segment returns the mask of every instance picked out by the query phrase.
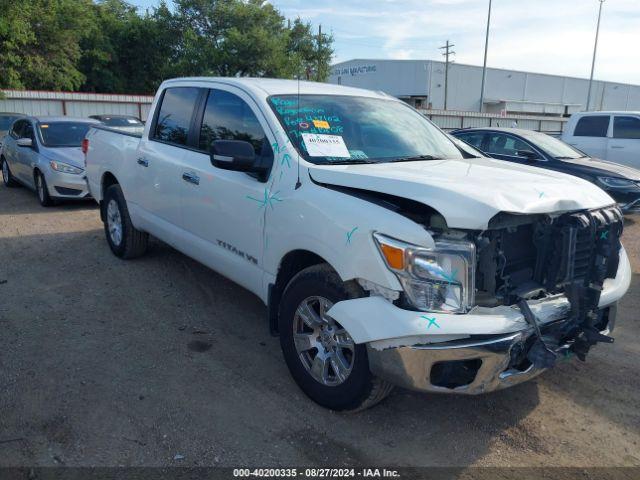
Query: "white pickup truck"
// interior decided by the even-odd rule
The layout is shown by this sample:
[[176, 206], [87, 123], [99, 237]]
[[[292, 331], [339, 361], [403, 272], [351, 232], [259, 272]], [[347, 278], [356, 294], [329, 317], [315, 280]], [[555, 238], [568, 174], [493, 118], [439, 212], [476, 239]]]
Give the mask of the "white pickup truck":
[[188, 78], [165, 81], [160, 87], [141, 138], [101, 126], [92, 127], [84, 142], [88, 186], [99, 205], [109, 247], [122, 259], [144, 254], [149, 233], [252, 291], [266, 304], [270, 329], [279, 336], [284, 356], [293, 378], [308, 396], [331, 410], [363, 409], [386, 397], [393, 384], [420, 391], [476, 394], [506, 387], [528, 380], [553, 365], [556, 360], [574, 355], [582, 359], [596, 342], [610, 342], [617, 302], [628, 289], [631, 276], [628, 258], [620, 242], [624, 219], [610, 196], [589, 182], [555, 172], [475, 156], [458, 148], [446, 135], [411, 107], [385, 94], [333, 85], [283, 80], [232, 78]]

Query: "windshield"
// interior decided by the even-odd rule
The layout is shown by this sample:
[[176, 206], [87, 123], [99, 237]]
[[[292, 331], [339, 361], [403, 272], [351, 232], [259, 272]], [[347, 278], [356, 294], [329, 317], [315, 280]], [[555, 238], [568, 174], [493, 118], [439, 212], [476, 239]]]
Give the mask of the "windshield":
[[8, 131], [10, 128], [13, 122], [20, 117], [14, 116], [7, 116], [3, 115], [1, 116], [0, 117], [0, 131]]
[[79, 147], [87, 132], [92, 124], [87, 122], [57, 122], [53, 123], [42, 123], [38, 124], [38, 129], [43, 145], [49, 147]]
[[103, 124], [108, 126], [129, 127], [138, 127], [143, 125], [141, 121], [135, 118], [131, 117], [103, 117], [101, 120]]
[[585, 157], [585, 155], [581, 152], [567, 144], [551, 136], [544, 134], [534, 134], [532, 135], [525, 134], [521, 135], [538, 147], [545, 151], [550, 155], [556, 158], [565, 159], [576, 159]]
[[362, 97], [327, 95], [301, 95], [298, 102], [298, 95], [282, 95], [269, 98], [270, 104], [292, 143], [306, 160], [318, 164], [355, 163], [370, 163], [449, 158], [463, 158], [461, 153], [447, 136], [416, 111], [398, 101]]

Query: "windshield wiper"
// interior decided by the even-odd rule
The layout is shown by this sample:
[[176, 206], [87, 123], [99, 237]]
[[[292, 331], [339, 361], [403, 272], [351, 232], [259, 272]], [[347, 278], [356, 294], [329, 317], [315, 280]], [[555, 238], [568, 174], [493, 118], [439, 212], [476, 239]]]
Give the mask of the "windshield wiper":
[[565, 156], [557, 156], [556, 159], [561, 160], [566, 160], [582, 158], [586, 158], [586, 156], [577, 157]]
[[440, 160], [444, 159], [442, 157], [438, 157], [431, 155], [418, 155], [414, 156], [400, 157], [395, 159], [389, 160], [390, 163], [401, 162], [407, 162], [425, 160]]
[[326, 163], [322, 163], [322, 165], [334, 165], [338, 164], [342, 165], [349, 164], [368, 164], [379, 163], [379, 162], [371, 160], [363, 159], [343, 159], [345, 160], [327, 161]]

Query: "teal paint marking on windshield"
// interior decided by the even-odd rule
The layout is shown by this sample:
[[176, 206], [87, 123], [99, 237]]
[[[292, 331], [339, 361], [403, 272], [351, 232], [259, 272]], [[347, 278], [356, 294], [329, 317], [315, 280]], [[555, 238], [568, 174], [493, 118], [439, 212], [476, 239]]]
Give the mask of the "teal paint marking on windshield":
[[605, 240], [609, 238], [608, 237], [609, 231], [602, 231], [600, 237], [601, 240]]
[[438, 328], [439, 329], [440, 327], [436, 321], [436, 317], [428, 317], [424, 315], [423, 315], [419, 318], [422, 318], [428, 321], [427, 329], [429, 329], [432, 325]]
[[282, 158], [281, 161], [281, 165], [284, 165], [286, 161], [287, 168], [291, 168], [291, 162], [290, 164], [291, 156], [287, 153], [285, 153]]
[[351, 231], [346, 233], [346, 243], [347, 245], [351, 243], [351, 240], [353, 235], [358, 229], [358, 227], [354, 227]]
[[443, 275], [445, 279], [446, 279], [448, 283], [456, 283], [457, 281], [457, 279], [458, 269], [454, 269], [452, 273], [448, 274], [443, 272]]
[[264, 199], [258, 199], [254, 197], [250, 196], [246, 196], [246, 198], [259, 203], [261, 208], [266, 207], [268, 204], [273, 210], [273, 202], [282, 202], [283, 200], [277, 197], [278, 191], [272, 194], [265, 187], [264, 194]]

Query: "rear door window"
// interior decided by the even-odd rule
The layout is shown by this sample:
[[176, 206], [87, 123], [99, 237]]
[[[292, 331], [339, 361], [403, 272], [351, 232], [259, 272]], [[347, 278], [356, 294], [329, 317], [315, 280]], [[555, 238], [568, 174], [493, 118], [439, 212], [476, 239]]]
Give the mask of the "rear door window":
[[21, 137], [22, 133], [27, 122], [26, 120], [19, 120], [21, 121], [16, 121], [13, 125], [10, 135], [15, 139], [23, 138]]
[[187, 145], [188, 136], [194, 111], [200, 90], [194, 87], [176, 87], [166, 89], [164, 93], [158, 114], [152, 138], [161, 141], [178, 145]]
[[606, 137], [610, 120], [610, 116], [606, 115], [607, 116], [585, 116], [579, 119], [575, 129], [574, 136], [593, 137]]
[[640, 118], [628, 116], [616, 116], [614, 120], [613, 137], [621, 139], [640, 139]]

